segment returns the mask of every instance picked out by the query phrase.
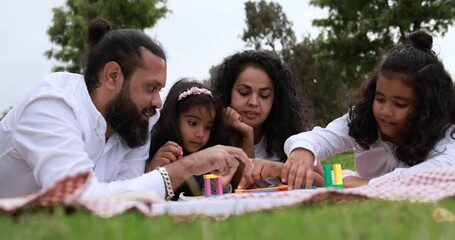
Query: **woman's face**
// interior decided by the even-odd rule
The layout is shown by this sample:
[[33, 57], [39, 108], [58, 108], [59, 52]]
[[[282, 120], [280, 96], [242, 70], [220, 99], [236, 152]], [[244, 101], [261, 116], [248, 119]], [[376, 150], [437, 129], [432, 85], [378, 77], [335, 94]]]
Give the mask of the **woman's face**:
[[375, 97], [373, 104], [373, 113], [383, 138], [385, 140], [395, 143], [398, 138], [406, 131], [408, 130], [408, 125], [410, 117], [414, 111], [416, 103], [416, 96], [413, 89], [404, 83], [399, 74], [391, 77], [387, 77], [380, 74], [378, 77], [377, 81]]
[[272, 81], [266, 72], [260, 68], [253, 66], [249, 66], [242, 71], [238, 76], [231, 91], [231, 104], [230, 106], [240, 114], [243, 122], [249, 125], [255, 129], [260, 129], [268, 116], [271, 110], [273, 104], [275, 92], [274, 86]]

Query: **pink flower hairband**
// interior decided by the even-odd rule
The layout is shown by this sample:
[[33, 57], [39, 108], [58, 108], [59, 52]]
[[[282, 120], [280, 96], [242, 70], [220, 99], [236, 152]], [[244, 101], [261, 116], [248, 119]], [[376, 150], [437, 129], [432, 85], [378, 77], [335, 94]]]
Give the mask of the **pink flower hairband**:
[[197, 95], [201, 94], [205, 95], [212, 96], [212, 92], [204, 88], [193, 87], [187, 90], [182, 92], [178, 97], [178, 101], [191, 95]]

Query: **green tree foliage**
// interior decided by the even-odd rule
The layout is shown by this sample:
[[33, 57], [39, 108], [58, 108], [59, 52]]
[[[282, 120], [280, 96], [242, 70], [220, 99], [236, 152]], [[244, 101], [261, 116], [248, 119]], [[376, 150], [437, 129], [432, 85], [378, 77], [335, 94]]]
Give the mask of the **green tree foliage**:
[[258, 2], [246, 2], [245, 4], [247, 29], [243, 31], [242, 39], [246, 42], [248, 46], [253, 46], [258, 50], [268, 50], [273, 52], [282, 58], [296, 77], [297, 84], [306, 95], [310, 105], [314, 110], [316, 124], [323, 126], [346, 110], [343, 97], [346, 90], [340, 73], [328, 62], [322, 62], [315, 57], [315, 42], [306, 37], [302, 42], [297, 43], [295, 35], [292, 29], [292, 22], [288, 20], [279, 3], [262, 1]]
[[247, 45], [252, 46], [256, 49], [264, 49], [269, 48], [275, 52], [281, 49], [289, 49], [296, 44], [296, 38], [292, 28], [292, 22], [290, 22], [282, 11], [282, 7], [277, 3], [272, 2], [268, 3], [263, 0], [259, 2], [246, 2], [245, 5], [247, 30], [245, 29], [241, 39], [247, 43]]
[[314, 109], [315, 123], [320, 126], [324, 126], [335, 118], [340, 116], [347, 111], [348, 102], [346, 98], [347, 89], [341, 74], [336, 68], [332, 66], [330, 62], [322, 61], [316, 58], [315, 47], [316, 43], [307, 37], [303, 41], [292, 47], [291, 53], [283, 56], [285, 62], [294, 74], [298, 84], [301, 88], [310, 102], [309, 105]]
[[390, 48], [393, 44], [402, 43], [409, 33], [422, 29], [426, 30], [434, 35], [439, 34], [444, 35], [455, 20], [455, 0], [351, 0], [347, 1], [329, 0], [311, 0], [309, 4], [322, 8], [329, 9], [327, 18], [313, 20], [313, 25], [322, 28], [319, 44], [317, 47], [318, 57], [324, 60], [333, 62], [341, 71], [346, 80], [347, 86], [351, 88], [357, 86], [373, 68], [384, 52]]
[[158, 20], [164, 17], [170, 12], [166, 6], [167, 0], [67, 0], [65, 6], [53, 8], [53, 21], [47, 32], [54, 47], [44, 53], [48, 58], [57, 60], [59, 65], [53, 67], [53, 71], [60, 71], [81, 72], [84, 55], [87, 48], [86, 39], [87, 31], [90, 21], [99, 16], [103, 16], [111, 21], [114, 27], [119, 28], [134, 28], [142, 30], [154, 26]]

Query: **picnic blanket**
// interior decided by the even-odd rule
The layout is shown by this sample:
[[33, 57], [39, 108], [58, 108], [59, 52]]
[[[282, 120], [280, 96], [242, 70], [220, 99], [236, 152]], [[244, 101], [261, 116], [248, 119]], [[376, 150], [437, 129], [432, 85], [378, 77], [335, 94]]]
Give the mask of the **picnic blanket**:
[[205, 216], [213, 218], [223, 218], [233, 215], [238, 215], [250, 212], [293, 206], [300, 204], [313, 204], [328, 201], [349, 201], [362, 199], [405, 200], [428, 202], [434, 202], [449, 197], [455, 197], [455, 167], [449, 168], [437, 168], [406, 175], [401, 175], [379, 180], [372, 184], [356, 188], [346, 189], [324, 188], [276, 192], [229, 194], [187, 201], [167, 202], [161, 199], [152, 192], [138, 192], [86, 198], [82, 198], [82, 194], [91, 178], [90, 173], [84, 172], [64, 178], [50, 187], [29, 195], [5, 199], [0, 199], [0, 212], [15, 213], [31, 208], [46, 208], [59, 204], [70, 207], [81, 208], [103, 217], [111, 217], [130, 210], [136, 210], [148, 216], [158, 216], [166, 214], [177, 217], [184, 217]]

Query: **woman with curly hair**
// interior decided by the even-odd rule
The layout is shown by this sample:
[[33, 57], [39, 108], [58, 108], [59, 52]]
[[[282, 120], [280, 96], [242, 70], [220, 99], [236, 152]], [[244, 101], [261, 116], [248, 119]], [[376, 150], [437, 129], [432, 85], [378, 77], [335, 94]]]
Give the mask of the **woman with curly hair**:
[[290, 157], [283, 170], [284, 174], [294, 165], [304, 166], [310, 171], [303, 171], [311, 174], [313, 161], [320, 161], [331, 155], [355, 148], [354, 154], [357, 176], [351, 176], [344, 179], [344, 187], [355, 187], [374, 182], [378, 179], [400, 174], [405, 174], [425, 169], [438, 167], [455, 166], [455, 131], [454, 127], [455, 119], [455, 93], [453, 81], [441, 62], [432, 50], [432, 37], [423, 31], [419, 31], [410, 35], [411, 44], [395, 46], [391, 49], [377, 68], [370, 79], [362, 87], [359, 101], [351, 106], [348, 113], [332, 122], [325, 128], [316, 127], [311, 131], [302, 133], [291, 137], [285, 142], [285, 151]]
[[[293, 75], [280, 59], [267, 52], [249, 50], [240, 52], [226, 58], [218, 68], [215, 76], [211, 81], [212, 87], [221, 98], [225, 106], [225, 122], [233, 131], [235, 136], [234, 143], [246, 152], [249, 157], [256, 158], [254, 164], [256, 169], [251, 173], [245, 173], [248, 184], [256, 182], [255, 186], [264, 187], [281, 183], [276, 177], [281, 176], [281, 169], [287, 158], [282, 146], [289, 136], [311, 129], [311, 112], [303, 101], [303, 97], [296, 86]], [[322, 180], [320, 186], [323, 181], [321, 176], [315, 178]], [[262, 181], [257, 181], [266, 177], [270, 177]], [[259, 159], [265, 159], [274, 161], [263, 161]]]

